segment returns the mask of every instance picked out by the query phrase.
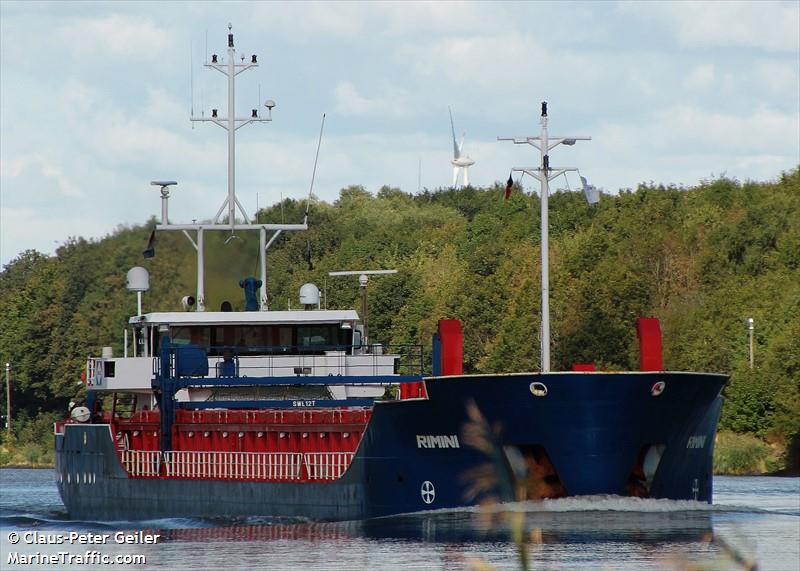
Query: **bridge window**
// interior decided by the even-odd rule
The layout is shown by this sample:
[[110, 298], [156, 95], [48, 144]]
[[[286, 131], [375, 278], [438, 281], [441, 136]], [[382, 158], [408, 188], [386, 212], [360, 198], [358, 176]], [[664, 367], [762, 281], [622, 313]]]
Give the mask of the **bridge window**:
[[234, 348], [238, 355], [290, 354], [298, 351], [318, 353], [340, 346], [351, 344], [351, 330], [343, 330], [336, 324], [294, 325], [230, 325], [208, 326], [173, 326], [170, 331], [171, 341], [177, 345], [192, 345], [204, 348], [210, 356], [220, 356], [225, 348]]

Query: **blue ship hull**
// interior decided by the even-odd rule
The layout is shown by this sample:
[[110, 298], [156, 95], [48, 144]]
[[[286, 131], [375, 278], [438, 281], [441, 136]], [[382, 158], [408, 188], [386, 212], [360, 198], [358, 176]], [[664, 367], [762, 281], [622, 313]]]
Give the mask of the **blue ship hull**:
[[[469, 472], [490, 462], [485, 454], [465, 444], [462, 430], [468, 421], [467, 406], [473, 401], [490, 425], [498, 427], [502, 444], [524, 451], [544, 450], [557, 474], [566, 495], [629, 494], [631, 473], [646, 448], [659, 445], [660, 461], [648, 484], [648, 497], [711, 502], [713, 445], [722, 402], [720, 393], [727, 379], [724, 375], [666, 372], [590, 373], [566, 373], [456, 376], [425, 379], [428, 399], [376, 401], [371, 420], [349, 468], [339, 480], [323, 483], [284, 483], [130, 477], [120, 464], [108, 425], [72, 424], [56, 437], [56, 464], [59, 492], [71, 517], [86, 520], [136, 520], [169, 517], [229, 517], [252, 516], [300, 517], [318, 520], [348, 520], [471, 505], [482, 498], [469, 496]], [[546, 384], [547, 396], [533, 396], [531, 386], [535, 382]], [[653, 396], [654, 385], [664, 382], [663, 393]]]

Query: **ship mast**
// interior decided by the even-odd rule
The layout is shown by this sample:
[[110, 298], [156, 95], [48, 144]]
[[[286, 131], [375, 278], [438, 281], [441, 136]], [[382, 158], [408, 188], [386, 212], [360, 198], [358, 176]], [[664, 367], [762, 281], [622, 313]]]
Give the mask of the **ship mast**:
[[574, 167], [551, 167], [549, 161], [549, 152], [559, 144], [572, 145], [579, 140], [592, 140], [589, 136], [549, 137], [548, 129], [547, 103], [542, 101], [540, 123], [541, 127], [540, 136], [502, 137], [496, 139], [502, 141], [510, 140], [517, 144], [528, 144], [540, 150], [540, 167], [514, 167], [512, 171], [525, 173], [540, 181], [541, 229], [541, 331], [540, 339], [541, 347], [541, 372], [546, 373], [550, 372], [550, 323], [549, 300], [549, 215], [548, 210], [549, 182], [567, 172], [579, 170]]
[[[250, 123], [272, 122], [271, 112], [275, 105], [274, 101], [268, 99], [264, 104], [268, 111], [267, 117], [260, 117], [258, 109], [252, 109], [249, 117], [236, 117], [235, 108], [235, 77], [244, 71], [258, 66], [256, 55], [251, 55], [249, 63], [245, 55], [240, 56], [241, 63], [236, 63], [236, 53], [231, 24], [228, 24], [228, 60], [224, 62], [214, 53], [210, 63], [206, 63], [205, 67], [216, 70], [226, 76], [228, 81], [228, 100], [227, 117], [220, 117], [217, 109], [213, 109], [210, 117], [190, 117], [191, 122], [211, 122], [225, 129], [228, 135], [228, 152], [227, 195], [211, 223], [205, 224], [170, 224], [167, 215], [167, 205], [170, 186], [178, 183], [171, 181], [167, 184], [155, 180], [151, 184], [161, 187], [162, 207], [162, 222], [156, 226], [156, 230], [182, 231], [190, 241], [197, 252], [197, 311], [205, 311], [204, 278], [204, 231], [230, 230], [232, 236], [238, 231], [260, 231], [259, 250], [260, 272], [261, 283], [259, 308], [263, 311], [268, 309], [267, 286], [266, 253], [269, 248], [283, 231], [298, 231], [307, 230], [307, 215], [301, 224], [253, 224], [236, 196], [235, 185], [235, 134], [238, 129]], [[243, 218], [242, 224], [236, 221], [237, 207]], [[227, 221], [222, 222], [222, 215], [227, 209]], [[272, 236], [267, 241], [267, 232], [273, 232]], [[196, 231], [194, 239], [188, 231]]]

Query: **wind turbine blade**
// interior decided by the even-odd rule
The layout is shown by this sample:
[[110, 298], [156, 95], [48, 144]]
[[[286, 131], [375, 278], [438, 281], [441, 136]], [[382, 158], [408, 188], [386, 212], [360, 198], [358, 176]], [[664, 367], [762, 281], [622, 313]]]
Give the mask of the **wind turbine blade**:
[[463, 153], [463, 146], [465, 138], [465, 132], [463, 132], [461, 141], [459, 145], [459, 157], [461, 153], [462, 151]]
[[457, 143], [454, 129], [454, 125], [451, 108], [448, 105], [449, 116], [450, 114], [451, 130], [453, 139], [454, 151], [454, 159], [458, 159], [460, 156], [460, 149]]
[[468, 186], [470, 185], [469, 178], [469, 167], [464, 167], [463, 170], [463, 182], [464, 186]]
[[453, 188], [456, 188], [458, 177], [459, 171], [459, 167], [454, 167], [453, 172], [453, 182], [452, 184]]

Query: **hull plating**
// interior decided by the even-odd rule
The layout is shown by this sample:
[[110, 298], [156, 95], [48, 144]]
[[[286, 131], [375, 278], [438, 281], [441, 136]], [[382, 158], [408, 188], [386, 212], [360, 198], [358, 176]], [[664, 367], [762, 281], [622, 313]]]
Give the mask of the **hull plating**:
[[[490, 424], [500, 426], [502, 444], [545, 451], [567, 495], [627, 494], [631, 474], [646, 447], [658, 445], [662, 451], [655, 473], [648, 479], [649, 497], [711, 501], [713, 443], [722, 402], [719, 394], [726, 380], [725, 376], [690, 373], [554, 373], [428, 378], [428, 399], [378, 402], [351, 466], [338, 481], [322, 483], [289, 483], [131, 478], [120, 465], [108, 425], [69, 425], [63, 435], [56, 435], [56, 463], [59, 492], [72, 518], [93, 520], [133, 520], [166, 517], [281, 516], [328, 520], [345, 520], [468, 505], [480, 499], [467, 498], [468, 471], [489, 461], [484, 454], [467, 446], [461, 435], [467, 418], [467, 403], [474, 402]], [[535, 381], [547, 385], [547, 396], [534, 397], [529, 386]], [[650, 391], [659, 380], [666, 384], [664, 392], [654, 397]]]

